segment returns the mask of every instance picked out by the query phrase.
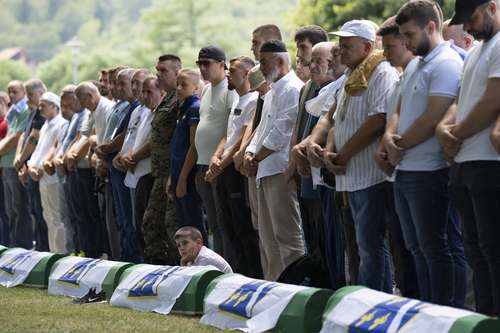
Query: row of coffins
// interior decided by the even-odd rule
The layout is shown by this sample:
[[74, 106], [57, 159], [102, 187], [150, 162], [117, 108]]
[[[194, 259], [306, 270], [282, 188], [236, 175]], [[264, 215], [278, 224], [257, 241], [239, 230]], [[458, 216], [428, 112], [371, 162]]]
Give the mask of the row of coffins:
[[429, 333], [500, 333], [500, 320], [464, 310], [441, 306], [379, 292], [361, 287], [345, 287], [336, 291], [292, 285], [253, 279], [237, 274], [224, 274], [212, 266], [196, 266], [187, 267], [135, 264], [96, 259], [60, 255], [17, 248], [10, 249], [0, 246], [0, 285], [7, 287], [23, 285], [47, 288], [49, 294], [80, 298], [91, 293], [104, 296], [110, 305], [163, 314], [176, 313], [191, 315], [202, 315], [199, 323], [223, 329], [236, 329], [248, 332], [264, 332], [268, 331], [292, 333], [307, 332], [315, 333], [338, 332], [355, 333], [359, 332], [396, 333], [424, 332]]

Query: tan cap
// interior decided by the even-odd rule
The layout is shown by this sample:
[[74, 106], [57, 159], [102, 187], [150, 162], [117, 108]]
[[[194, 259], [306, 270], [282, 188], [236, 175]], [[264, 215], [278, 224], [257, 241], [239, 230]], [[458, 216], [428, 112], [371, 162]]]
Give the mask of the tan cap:
[[254, 91], [257, 89], [266, 81], [264, 76], [260, 69], [260, 65], [257, 65], [251, 69], [249, 73], [250, 91]]

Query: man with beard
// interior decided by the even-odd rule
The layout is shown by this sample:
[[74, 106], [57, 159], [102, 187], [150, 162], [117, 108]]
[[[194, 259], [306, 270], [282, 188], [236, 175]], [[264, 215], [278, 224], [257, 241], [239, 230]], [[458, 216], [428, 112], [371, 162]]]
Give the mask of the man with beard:
[[304, 86], [302, 82], [291, 69], [289, 55], [283, 41], [273, 40], [263, 44], [260, 51], [261, 59], [261, 70], [268, 82], [272, 83], [272, 89], [265, 97], [261, 121], [250, 144], [246, 149], [245, 160], [248, 165], [257, 166], [257, 173], [256, 178], [258, 202], [258, 232], [262, 243], [266, 266], [263, 270], [265, 279], [275, 281], [287, 266], [299, 259], [304, 253], [304, 246], [302, 237], [300, 216], [296, 192], [288, 188], [284, 172], [288, 165], [289, 149], [293, 129], [297, 115], [300, 90]]
[[112, 98], [112, 93], [110, 88], [110, 84], [109, 71], [104, 69], [100, 71], [99, 80], [98, 79], [99, 84], [99, 87], [101, 95], [111, 100], [113, 97]]
[[220, 221], [233, 250], [234, 258], [232, 267], [243, 274], [255, 278], [262, 278], [261, 264], [259, 258], [258, 237], [252, 226], [250, 209], [247, 204], [247, 197], [244, 178], [234, 167], [233, 156], [239, 148], [246, 127], [251, 120], [257, 103], [258, 93], [250, 91], [250, 83], [247, 76], [255, 64], [250, 58], [244, 56], [231, 59], [230, 63], [228, 81], [228, 89], [236, 91], [239, 98], [233, 102], [229, 116], [226, 135], [221, 141], [213, 156], [206, 176], [215, 186], [215, 190], [217, 194], [216, 201], [221, 212], [221, 217]]
[[471, 51], [465, 61], [457, 107], [450, 108], [446, 116], [437, 129], [437, 135], [444, 148], [445, 155], [454, 161], [450, 176], [450, 196], [462, 219], [466, 252], [469, 264], [473, 268], [476, 305], [477, 311], [489, 315], [500, 316], [500, 247], [498, 243], [498, 236], [500, 229], [498, 218], [500, 211], [500, 155], [498, 130], [491, 132], [499, 115], [500, 92], [500, 0], [457, 0], [455, 6], [455, 14], [450, 24], [464, 24], [464, 29], [482, 43]]
[[384, 143], [390, 163], [398, 169], [394, 185], [396, 210], [400, 220], [406, 246], [412, 254], [416, 266], [420, 299], [438, 304], [454, 305], [454, 265], [447, 237], [449, 198], [447, 191], [449, 168], [435, 134], [435, 129], [458, 94], [459, 84], [462, 68], [462, 61], [458, 53], [452, 49], [450, 42], [444, 42], [441, 33], [442, 24], [441, 11], [435, 2], [428, 0], [417, 0], [408, 3], [401, 8], [396, 18], [401, 33], [406, 39], [408, 48], [417, 56], [407, 66], [401, 84], [401, 92], [398, 104], [384, 136]]

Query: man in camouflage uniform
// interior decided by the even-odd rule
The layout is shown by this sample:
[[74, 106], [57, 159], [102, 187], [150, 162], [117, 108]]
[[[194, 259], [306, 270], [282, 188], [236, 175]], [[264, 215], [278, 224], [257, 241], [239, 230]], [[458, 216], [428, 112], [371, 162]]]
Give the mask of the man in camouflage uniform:
[[181, 61], [176, 55], [164, 55], [159, 58], [156, 66], [159, 85], [166, 93], [162, 101], [154, 111], [150, 140], [152, 173], [154, 181], [147, 208], [144, 215], [142, 229], [145, 243], [144, 258], [146, 263], [166, 265], [179, 265], [178, 252], [173, 237], [177, 227], [174, 204], [166, 195], [166, 185], [170, 170], [170, 142], [176, 126], [176, 110], [175, 106], [177, 101], [175, 93], [177, 73], [181, 67]]

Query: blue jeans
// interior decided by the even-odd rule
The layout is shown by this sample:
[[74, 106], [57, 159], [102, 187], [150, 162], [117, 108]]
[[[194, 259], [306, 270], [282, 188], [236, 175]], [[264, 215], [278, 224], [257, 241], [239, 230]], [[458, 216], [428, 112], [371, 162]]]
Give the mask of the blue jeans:
[[400, 220], [406, 246], [413, 256], [417, 273], [420, 297], [422, 300], [444, 305], [452, 305], [454, 292], [453, 261], [450, 250], [447, 237], [449, 202], [447, 187], [449, 177], [447, 168], [436, 171], [398, 171], [394, 185], [394, 190], [396, 210]]
[[387, 219], [386, 213], [388, 205], [392, 203], [390, 199], [391, 184], [384, 182], [365, 189], [348, 193], [349, 201], [355, 228], [360, 260], [358, 282], [361, 285], [377, 290], [392, 293], [392, 276], [390, 266], [390, 258], [387, 244], [385, 238]]
[[127, 262], [139, 263], [142, 262], [139, 251], [139, 247], [133, 218], [131, 197], [129, 188], [125, 186], [124, 181], [126, 174], [112, 167], [108, 167], [113, 193], [113, 200], [115, 205], [116, 221], [120, 236], [121, 254], [121, 260]]
[[454, 207], [450, 207], [448, 221], [447, 234], [448, 242], [453, 261], [453, 266], [454, 270], [453, 274], [454, 280], [454, 287], [453, 306], [459, 308], [465, 308], [465, 301], [467, 286], [467, 267], [462, 232], [462, 225], [457, 211]]
[[335, 190], [320, 185], [319, 189], [322, 205], [324, 224], [325, 258], [329, 272], [332, 287], [334, 290], [346, 286], [345, 269], [345, 259], [344, 255], [345, 251], [343, 230], [341, 222], [341, 208], [335, 203]]
[[4, 168], [4, 190], [5, 208], [8, 218], [9, 216], [10, 234], [10, 246], [15, 246], [30, 249], [33, 247], [33, 229], [32, 220], [27, 206], [28, 204], [28, 196], [26, 188], [20, 183], [17, 172], [14, 168]]

